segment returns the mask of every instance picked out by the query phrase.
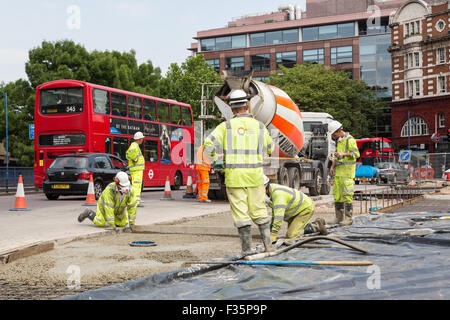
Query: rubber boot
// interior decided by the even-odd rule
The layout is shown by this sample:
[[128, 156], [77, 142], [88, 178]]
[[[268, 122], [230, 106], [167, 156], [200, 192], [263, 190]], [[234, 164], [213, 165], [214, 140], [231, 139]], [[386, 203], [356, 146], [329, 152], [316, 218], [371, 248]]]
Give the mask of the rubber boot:
[[332, 224], [339, 224], [343, 221], [344, 217], [344, 211], [345, 211], [344, 207], [344, 203], [338, 202], [336, 202], [335, 205], [335, 218], [332, 222]]
[[242, 253], [243, 255], [247, 255], [252, 253], [251, 246], [252, 242], [251, 235], [251, 226], [246, 226], [244, 227], [238, 228], [238, 230], [241, 242], [242, 249]]
[[92, 222], [97, 214], [95, 212], [91, 210], [86, 208], [78, 217], [78, 221], [81, 223], [82, 222], [87, 218], [89, 218]]
[[264, 223], [266, 224], [259, 225], [259, 231], [262, 238], [265, 249], [265, 252], [273, 252], [274, 250], [274, 249], [271, 243], [270, 236], [270, 223]]
[[344, 220], [340, 223], [345, 226], [352, 225], [353, 221], [352, 220], [353, 211], [353, 207], [352, 203], [345, 203]]
[[328, 233], [325, 220], [322, 218], [316, 218], [315, 221], [306, 225], [304, 230], [304, 234], [318, 233], [322, 235], [327, 235]]

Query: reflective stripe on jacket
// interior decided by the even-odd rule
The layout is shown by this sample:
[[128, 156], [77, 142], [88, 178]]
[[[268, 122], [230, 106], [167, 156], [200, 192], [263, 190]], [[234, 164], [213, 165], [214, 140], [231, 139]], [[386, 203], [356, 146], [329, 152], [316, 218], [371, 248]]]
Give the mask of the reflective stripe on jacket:
[[113, 225], [116, 217], [120, 220], [122, 220], [125, 214], [128, 212], [128, 217], [130, 222], [134, 223], [136, 217], [136, 213], [138, 202], [138, 200], [133, 191], [131, 190], [120, 199], [119, 193], [116, 189], [115, 183], [113, 182], [108, 185], [102, 193], [98, 200], [98, 204], [99, 208], [103, 211], [106, 222]]
[[126, 157], [129, 162], [128, 163], [129, 168], [130, 172], [137, 171], [143, 171], [145, 168], [145, 160], [142, 154], [141, 150], [139, 146], [136, 142], [133, 142], [128, 149], [126, 153]]
[[272, 140], [267, 129], [262, 123], [255, 119], [249, 114], [240, 114], [227, 121], [220, 124], [205, 140], [204, 146], [206, 154], [213, 157], [214, 155], [224, 153], [225, 174], [225, 183], [227, 187], [235, 188], [248, 187], [256, 187], [264, 183], [263, 174], [263, 158], [265, 153], [270, 155], [273, 151]]
[[350, 134], [346, 133], [346, 135], [343, 140], [337, 143], [336, 152], [351, 153], [351, 156], [347, 157], [339, 158], [335, 157], [333, 158], [336, 162], [335, 176], [352, 178], [355, 178], [356, 161], [360, 156], [356, 141]]

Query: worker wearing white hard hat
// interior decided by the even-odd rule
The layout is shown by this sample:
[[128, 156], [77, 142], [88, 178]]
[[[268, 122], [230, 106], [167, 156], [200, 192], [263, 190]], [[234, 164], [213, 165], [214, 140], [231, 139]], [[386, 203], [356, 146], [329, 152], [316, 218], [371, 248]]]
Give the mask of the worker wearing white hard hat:
[[123, 172], [116, 173], [116, 175], [113, 182], [108, 185], [102, 193], [97, 202], [97, 212], [87, 209], [86, 209], [79, 215], [78, 220], [81, 223], [87, 218], [91, 220], [96, 226], [103, 226], [107, 225], [109, 229], [115, 229], [118, 227], [125, 227], [128, 223], [131, 230], [135, 224], [138, 200], [131, 187], [130, 179], [127, 173]]
[[135, 141], [131, 143], [126, 153], [126, 157], [127, 159], [132, 181], [132, 187], [135, 193], [139, 200], [139, 206], [142, 206], [141, 202], [141, 192], [143, 185], [143, 172], [145, 168], [145, 160], [140, 147], [144, 140], [144, 136], [142, 132], [136, 132], [134, 136]]
[[337, 141], [336, 151], [333, 156], [333, 160], [330, 173], [334, 177], [333, 192], [335, 203], [335, 217], [334, 224], [352, 225], [354, 185], [354, 181], [356, 168], [356, 162], [360, 155], [356, 141], [349, 133], [344, 131], [341, 123], [337, 121], [334, 121], [329, 124], [329, 132], [334, 140]]

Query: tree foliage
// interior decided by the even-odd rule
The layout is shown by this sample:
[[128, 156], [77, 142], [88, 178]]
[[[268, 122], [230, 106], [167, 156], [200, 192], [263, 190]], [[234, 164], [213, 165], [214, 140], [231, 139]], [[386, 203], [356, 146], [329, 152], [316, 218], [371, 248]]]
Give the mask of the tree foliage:
[[363, 81], [351, 80], [349, 76], [346, 72], [326, 68], [322, 65], [316, 64], [303, 64], [290, 68], [286, 68], [280, 65], [280, 70], [271, 74], [270, 83], [282, 89], [292, 98], [302, 111], [315, 112], [325, 112], [331, 114], [334, 118], [342, 123], [346, 131], [350, 131], [355, 138], [371, 135], [371, 128], [375, 128], [377, 114], [380, 109], [379, 107], [382, 102], [377, 99], [375, 93], [367, 87]]

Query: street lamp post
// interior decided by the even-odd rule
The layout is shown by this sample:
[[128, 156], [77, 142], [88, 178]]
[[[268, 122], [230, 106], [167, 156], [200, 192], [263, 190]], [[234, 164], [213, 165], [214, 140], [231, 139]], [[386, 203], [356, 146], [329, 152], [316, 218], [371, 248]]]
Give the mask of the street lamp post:
[[6, 120], [6, 190], [7, 194], [9, 192], [8, 188], [9, 176], [9, 167], [8, 148], [8, 119], [7, 100], [7, 95], [5, 92], [1, 91], [4, 97], [5, 114]]

